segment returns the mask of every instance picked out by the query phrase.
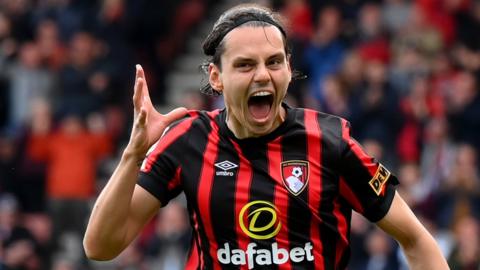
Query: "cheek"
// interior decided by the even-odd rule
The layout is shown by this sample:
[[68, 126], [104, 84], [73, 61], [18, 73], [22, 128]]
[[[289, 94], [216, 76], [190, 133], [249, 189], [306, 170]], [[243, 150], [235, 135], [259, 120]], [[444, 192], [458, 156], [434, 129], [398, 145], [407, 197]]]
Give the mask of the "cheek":
[[275, 86], [280, 95], [279, 96], [283, 97], [287, 91], [290, 81], [291, 80], [290, 73], [286, 72], [282, 72], [282, 73], [277, 74], [275, 82]]
[[242, 101], [248, 90], [249, 84], [249, 77], [242, 74], [244, 76], [231, 76], [225, 81], [228, 83], [224, 84], [224, 88], [225, 86], [224, 93], [226, 99], [233, 103], [239, 103]]
[[237, 97], [236, 99], [235, 93], [229, 92], [226, 93], [224, 92], [226, 106], [235, 106], [237, 105], [236, 102], [238, 99]]
[[233, 88], [233, 85], [231, 85], [229, 89], [223, 93], [224, 94], [225, 106], [229, 108], [230, 110], [237, 111], [241, 106], [242, 98], [238, 90], [238, 89]]

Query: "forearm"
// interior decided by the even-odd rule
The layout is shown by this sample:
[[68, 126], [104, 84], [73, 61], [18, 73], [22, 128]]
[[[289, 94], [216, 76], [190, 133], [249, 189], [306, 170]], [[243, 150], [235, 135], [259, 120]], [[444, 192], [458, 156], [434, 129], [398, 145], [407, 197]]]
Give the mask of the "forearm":
[[442, 254], [435, 241], [431, 235], [426, 233], [420, 237], [409, 243], [400, 243], [405, 254], [407, 258], [410, 269], [414, 270], [433, 269], [437, 269], [441, 270], [445, 269], [449, 269], [448, 265]]
[[178, 108], [165, 115], [158, 113], [154, 108], [149, 96], [143, 69], [137, 64], [133, 99], [134, 111], [134, 122], [131, 133], [130, 140], [117, 168], [95, 203], [84, 238], [84, 246], [86, 254], [89, 258], [99, 260], [107, 260], [115, 257], [130, 243], [143, 227], [155, 214], [161, 206], [160, 201], [146, 190], [136, 184], [139, 171], [139, 163], [145, 156], [149, 148], [158, 141], [167, 126], [185, 116], [188, 111], [184, 108]]
[[85, 250], [88, 256], [94, 259], [110, 259], [116, 256], [127, 244], [128, 221], [131, 202], [139, 170], [138, 164], [139, 160], [133, 156], [124, 153], [116, 169], [98, 198], [94, 206], [87, 228], [84, 240], [84, 244]]

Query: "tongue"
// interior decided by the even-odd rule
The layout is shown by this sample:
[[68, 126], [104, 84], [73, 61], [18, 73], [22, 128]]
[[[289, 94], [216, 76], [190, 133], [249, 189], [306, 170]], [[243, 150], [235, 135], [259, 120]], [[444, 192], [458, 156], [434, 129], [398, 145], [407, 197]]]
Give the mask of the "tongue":
[[255, 119], [262, 119], [268, 116], [271, 106], [268, 102], [251, 102], [248, 107], [249, 107], [249, 111]]

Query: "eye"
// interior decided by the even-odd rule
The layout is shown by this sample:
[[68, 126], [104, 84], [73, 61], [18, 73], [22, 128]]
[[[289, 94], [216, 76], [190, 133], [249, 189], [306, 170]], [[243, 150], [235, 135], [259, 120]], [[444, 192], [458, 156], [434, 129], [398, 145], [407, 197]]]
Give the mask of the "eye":
[[237, 69], [241, 71], [247, 71], [253, 68], [253, 63], [249, 62], [237, 62], [239, 63], [235, 63], [234, 66]]
[[267, 65], [271, 67], [272, 68], [280, 68], [283, 63], [283, 59], [279, 58], [274, 58], [272, 59], [267, 62]]
[[240, 63], [236, 65], [238, 66], [236, 67], [248, 67], [252, 65], [249, 63]]

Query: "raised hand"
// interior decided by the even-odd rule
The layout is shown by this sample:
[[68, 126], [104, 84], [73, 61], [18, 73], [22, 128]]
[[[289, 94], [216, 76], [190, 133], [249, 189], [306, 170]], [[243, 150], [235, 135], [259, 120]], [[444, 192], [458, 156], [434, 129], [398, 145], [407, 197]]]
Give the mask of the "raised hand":
[[139, 65], [136, 65], [136, 75], [133, 98], [134, 112], [134, 122], [129, 143], [126, 149], [127, 152], [136, 156], [140, 159], [143, 159], [148, 150], [161, 136], [168, 125], [181, 118], [187, 114], [187, 110], [183, 107], [177, 108], [167, 114], [163, 115], [156, 111], [151, 101], [143, 68]]

